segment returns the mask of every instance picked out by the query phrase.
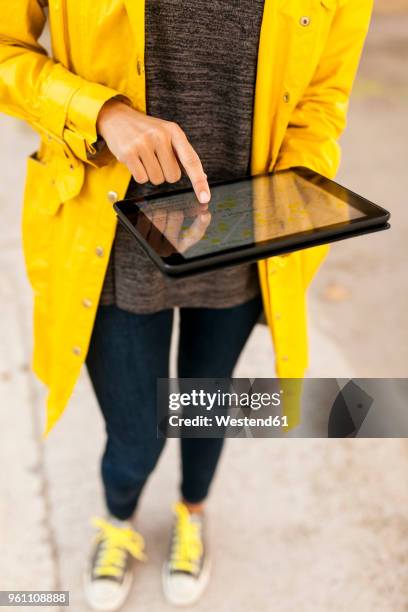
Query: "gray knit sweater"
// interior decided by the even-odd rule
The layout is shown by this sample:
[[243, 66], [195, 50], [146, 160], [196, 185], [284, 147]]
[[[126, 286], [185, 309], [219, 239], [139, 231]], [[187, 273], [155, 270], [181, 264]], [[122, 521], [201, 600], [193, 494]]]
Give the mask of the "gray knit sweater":
[[[209, 180], [242, 176], [250, 172], [251, 136], [253, 102], [259, 34], [264, 0], [146, 0], [145, 23], [146, 39], [145, 62], [147, 114], [177, 122], [183, 129], [200, 157]], [[199, 307], [218, 308], [234, 306], [245, 302], [259, 293], [259, 288], [256, 264], [247, 264], [207, 273], [188, 279], [170, 279], [163, 276], [132, 237], [118, 224], [101, 298], [101, 304], [114, 304], [128, 311], [138, 313], [149, 313], [172, 307]], [[127, 195], [134, 193], [142, 195], [172, 190], [172, 186], [165, 183], [159, 186], [137, 184], [131, 179]], [[173, 188], [189, 186], [188, 178], [184, 176]]]

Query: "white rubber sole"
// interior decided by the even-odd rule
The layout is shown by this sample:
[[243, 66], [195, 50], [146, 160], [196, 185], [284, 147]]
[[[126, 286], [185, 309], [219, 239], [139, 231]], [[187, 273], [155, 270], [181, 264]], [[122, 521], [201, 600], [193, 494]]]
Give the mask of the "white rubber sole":
[[89, 607], [96, 612], [116, 612], [123, 606], [130, 592], [133, 582], [134, 572], [130, 571], [125, 578], [121, 588], [118, 592], [118, 596], [115, 598], [108, 602], [97, 602], [93, 600], [90, 584], [89, 574], [85, 573], [84, 576], [84, 591], [86, 600]]
[[211, 561], [207, 556], [200, 576], [196, 582], [196, 588], [192, 596], [188, 598], [177, 597], [171, 590], [169, 583], [169, 575], [167, 569], [167, 563], [164, 564], [162, 570], [162, 582], [163, 590], [166, 600], [171, 604], [178, 607], [184, 607], [191, 606], [198, 602], [207, 586], [208, 585], [211, 573]]

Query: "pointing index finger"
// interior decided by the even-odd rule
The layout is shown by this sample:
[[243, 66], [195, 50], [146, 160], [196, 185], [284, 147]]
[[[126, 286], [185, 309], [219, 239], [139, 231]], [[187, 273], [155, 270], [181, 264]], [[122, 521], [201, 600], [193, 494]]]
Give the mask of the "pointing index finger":
[[172, 134], [172, 144], [179, 160], [186, 172], [191, 182], [198, 200], [202, 204], [207, 204], [210, 200], [211, 196], [207, 178], [202, 166], [200, 158], [188, 140], [184, 133], [180, 129], [176, 129]]

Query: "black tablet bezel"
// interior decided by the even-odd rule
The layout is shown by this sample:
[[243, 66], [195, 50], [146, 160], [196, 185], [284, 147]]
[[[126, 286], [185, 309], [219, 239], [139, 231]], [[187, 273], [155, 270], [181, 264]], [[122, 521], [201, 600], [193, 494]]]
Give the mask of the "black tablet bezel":
[[[388, 229], [390, 213], [386, 210], [334, 181], [306, 168], [299, 167], [288, 170], [296, 173], [306, 179], [316, 183], [330, 193], [339, 197], [339, 187], [351, 204], [366, 216], [320, 228], [315, 228], [293, 235], [271, 239], [214, 253], [210, 255], [206, 254], [189, 259], [185, 259], [181, 254], [173, 254], [168, 257], [161, 257], [137, 231], [127, 217], [127, 211], [139, 202], [153, 201], [162, 197], [166, 194], [159, 193], [143, 197], [139, 196], [125, 199], [115, 203], [114, 208], [122, 225], [135, 237], [148, 255], [166, 275], [175, 276], [185, 276], [224, 267], [289, 253], [302, 249], [329, 243], [351, 237]], [[234, 179], [212, 182], [209, 186], [223, 185], [252, 180], [260, 176], [265, 176], [273, 174], [272, 172], [254, 176], [246, 176], [239, 179]], [[169, 198], [176, 195], [189, 192], [193, 193], [191, 188], [173, 190], [167, 194]], [[137, 209], [138, 214], [143, 214], [143, 210]]]

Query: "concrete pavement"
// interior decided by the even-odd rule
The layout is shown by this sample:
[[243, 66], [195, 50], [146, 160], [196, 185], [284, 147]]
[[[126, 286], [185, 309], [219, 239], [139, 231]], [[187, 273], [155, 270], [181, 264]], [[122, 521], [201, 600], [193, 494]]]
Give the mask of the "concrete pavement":
[[[220, 611], [335, 612], [402, 612], [408, 609], [407, 577], [408, 487], [406, 476], [408, 445], [406, 440], [229, 440], [213, 490], [210, 516], [213, 538], [214, 578], [205, 597], [195, 609]], [[31, 342], [31, 296], [24, 273], [20, 245], [19, 217], [25, 156], [36, 148], [36, 137], [17, 121], [0, 118], [2, 141], [0, 212], [0, 338], [0, 526], [0, 589], [61, 588], [71, 590], [71, 610], [86, 612], [81, 587], [82, 572], [91, 535], [89, 516], [103, 511], [97, 461], [103, 446], [103, 426], [88, 379], [84, 371], [65, 416], [44, 445], [41, 441], [44, 391], [28, 370]], [[336, 245], [313, 286], [310, 297], [312, 361], [311, 376], [407, 376], [407, 300], [406, 271], [408, 211], [405, 202], [408, 85], [406, 77], [407, 16], [377, 18], [372, 26], [353, 99], [348, 130], [344, 138], [344, 160], [338, 180], [393, 210], [392, 231]], [[167, 546], [171, 501], [175, 498], [178, 479], [177, 442], [170, 441], [143, 497], [137, 524], [147, 540], [149, 563], [140, 568], [139, 578], [125, 611], [170, 611], [161, 596], [159, 571]], [[257, 327], [238, 365], [237, 376], [272, 376], [273, 355], [266, 327]]]

